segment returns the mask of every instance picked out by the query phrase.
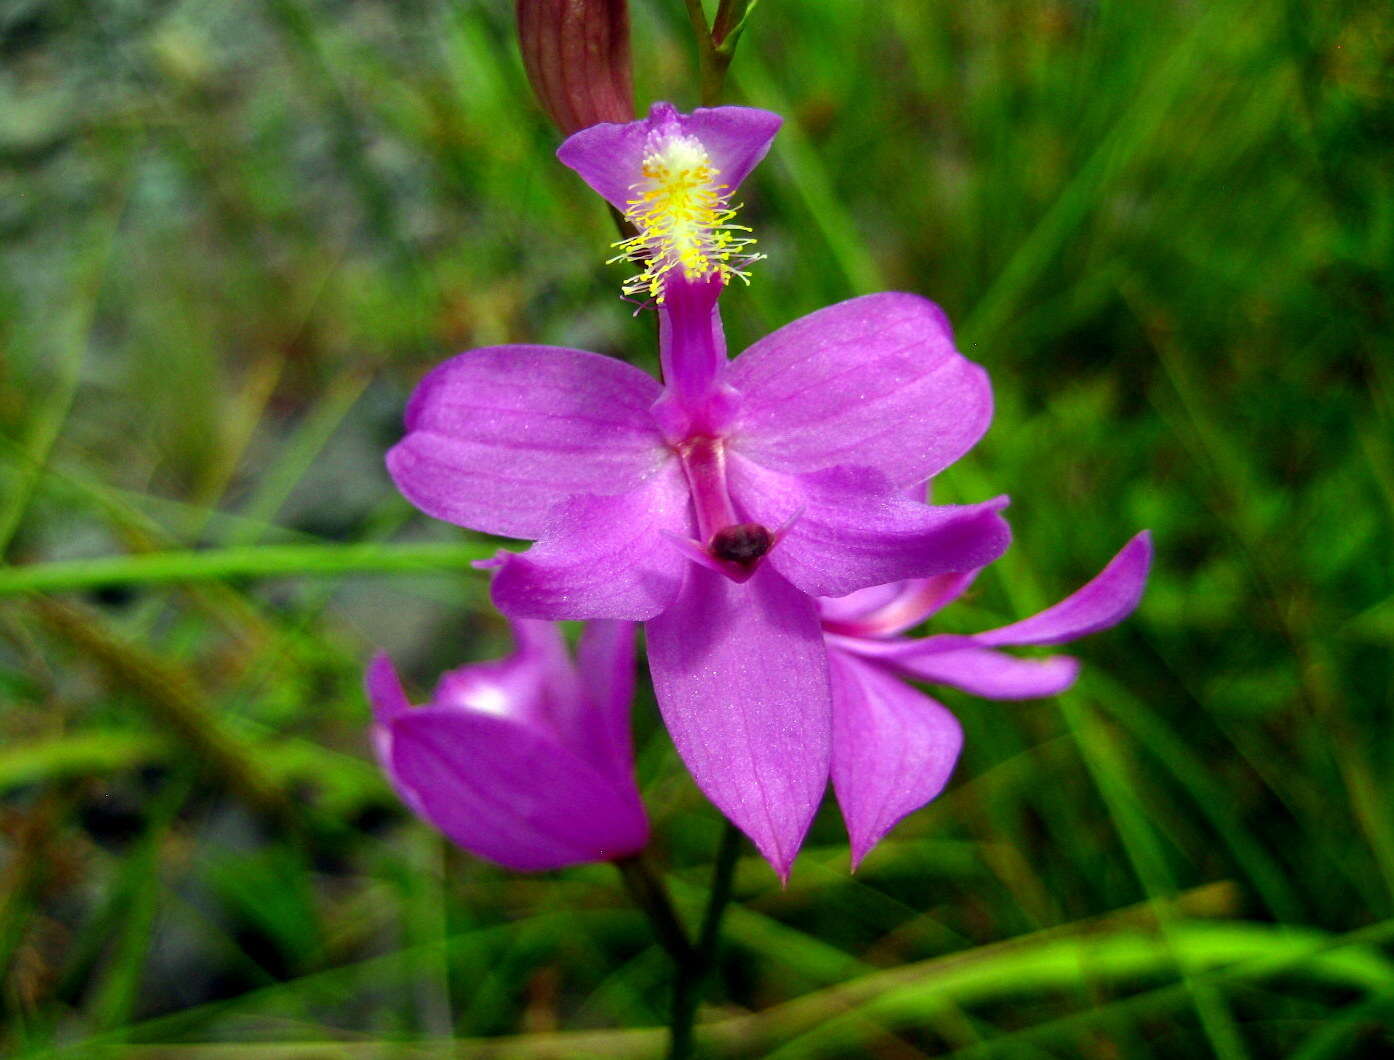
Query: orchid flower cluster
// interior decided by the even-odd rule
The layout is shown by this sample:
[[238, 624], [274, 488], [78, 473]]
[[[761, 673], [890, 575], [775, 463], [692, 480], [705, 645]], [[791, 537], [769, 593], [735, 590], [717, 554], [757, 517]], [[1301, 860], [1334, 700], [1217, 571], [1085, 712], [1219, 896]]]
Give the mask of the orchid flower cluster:
[[[758, 259], [749, 229], [737, 223], [736, 189], [769, 149], [781, 119], [765, 110], [723, 106], [682, 114], [660, 102], [643, 121], [595, 124], [571, 135], [557, 155], [634, 228], [615, 248], [635, 269], [623, 292], [646, 299], [658, 312], [661, 382], [626, 362], [582, 350], [526, 344], [477, 348], [446, 361], [422, 380], [406, 408], [406, 435], [386, 459], [396, 486], [424, 513], [476, 531], [535, 542], [526, 552], [503, 551], [491, 561], [493, 601], [509, 620], [517, 646], [511, 657], [448, 672], [426, 706], [412, 709], [387, 658], [375, 659], [367, 675], [379, 758], [405, 803], [465, 849], [521, 872], [635, 855], [649, 838], [629, 738], [635, 624], [642, 623], [653, 690], [667, 730], [696, 784], [786, 879], [830, 780], [848, 830], [854, 867], [898, 821], [942, 792], [962, 748], [962, 731], [953, 714], [914, 684], [943, 685], [995, 700], [1054, 695], [1071, 685], [1079, 666], [1069, 657], [1015, 658], [1002, 647], [1060, 644], [1120, 622], [1139, 602], [1151, 556], [1147, 533], [1138, 534], [1088, 585], [1034, 617], [972, 636], [908, 634], [959, 596], [1010, 544], [1005, 496], [957, 506], [928, 503], [926, 484], [980, 440], [993, 414], [988, 374], [956, 351], [948, 320], [935, 304], [910, 293], [881, 293], [843, 301], [788, 324], [729, 359], [719, 312], [720, 295]], [[555, 622], [587, 622], [573, 662]]]

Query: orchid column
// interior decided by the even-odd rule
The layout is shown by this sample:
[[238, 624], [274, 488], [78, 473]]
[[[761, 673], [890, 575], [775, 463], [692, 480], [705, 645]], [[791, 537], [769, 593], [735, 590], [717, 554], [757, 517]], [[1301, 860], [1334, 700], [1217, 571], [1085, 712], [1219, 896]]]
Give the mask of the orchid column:
[[909, 294], [876, 294], [831, 306], [788, 325], [728, 362], [716, 304], [720, 293], [754, 258], [747, 232], [734, 221], [733, 191], [768, 149], [780, 119], [764, 111], [726, 106], [683, 115], [660, 103], [643, 122], [594, 125], [565, 142], [559, 156], [638, 228], [619, 249], [640, 268], [625, 290], [651, 299], [659, 311], [663, 385], [631, 365], [585, 351], [543, 346], [498, 346], [462, 353], [426, 376], [408, 405], [406, 437], [389, 453], [388, 466], [401, 491], [427, 513], [473, 529], [537, 541], [532, 549], [495, 558], [494, 602], [516, 618], [643, 620], [657, 700], [675, 744], [699, 786], [785, 877], [828, 782], [833, 705], [817, 600], [891, 582], [977, 568], [997, 557], [1010, 540], [1000, 498], [966, 506], [931, 506], [909, 499], [904, 490], [936, 474], [975, 443], [991, 419], [986, 373], [956, 352], [945, 317], [931, 302]]

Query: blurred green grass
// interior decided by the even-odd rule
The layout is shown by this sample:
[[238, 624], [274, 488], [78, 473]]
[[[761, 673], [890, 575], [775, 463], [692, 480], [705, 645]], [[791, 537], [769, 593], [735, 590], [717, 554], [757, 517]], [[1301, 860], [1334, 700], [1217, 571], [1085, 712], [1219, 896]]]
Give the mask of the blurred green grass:
[[[1394, 24], [1379, 0], [1174, 2], [762, 2], [732, 67], [731, 98], [782, 111], [789, 123], [744, 194], [769, 261], [725, 302], [731, 348], [834, 299], [893, 287], [939, 300], [997, 387], [994, 429], [937, 487], [946, 500], [1012, 493], [1016, 545], [948, 627], [969, 629], [1028, 612], [1082, 583], [1139, 526], [1154, 529], [1159, 560], [1140, 614], [1080, 646], [1087, 676], [1060, 701], [1007, 705], [951, 697], [969, 738], [954, 784], [849, 876], [836, 809], [826, 808], [786, 892], [754, 861], [744, 865], [713, 1007], [713, 1042], [798, 1056], [1374, 1056], [1394, 1043], [1394, 805], [1394, 301]], [[460, 1055], [555, 1055], [655, 1055], [661, 1021], [667, 972], [661, 955], [603, 867], [521, 879], [469, 860], [407, 817], [368, 763], [359, 670], [370, 649], [389, 648], [421, 685], [446, 666], [500, 652], [505, 634], [467, 560], [489, 545], [412, 512], [380, 466], [414, 379], [450, 352], [500, 340], [554, 342], [654, 362], [651, 326], [617, 299], [608, 216], [551, 154], [558, 141], [529, 99], [505, 3], [342, 0], [14, 0], [0, 7], [0, 480], [0, 909], [0, 1051], [87, 1057], [406, 1055], [453, 1035]], [[637, 715], [641, 775], [679, 903], [697, 909], [718, 829], [644, 701]], [[695, 105], [693, 56], [680, 3], [635, 0], [638, 97]]]

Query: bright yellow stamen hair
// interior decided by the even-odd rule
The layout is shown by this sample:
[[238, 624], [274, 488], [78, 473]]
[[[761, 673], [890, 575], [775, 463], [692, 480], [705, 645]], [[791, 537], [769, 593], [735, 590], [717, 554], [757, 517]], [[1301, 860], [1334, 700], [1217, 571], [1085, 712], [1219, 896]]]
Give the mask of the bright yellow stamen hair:
[[751, 229], [733, 223], [738, 207], [729, 206], [730, 187], [717, 183], [718, 174], [700, 140], [672, 133], [650, 147], [643, 161], [642, 179], [631, 187], [635, 197], [627, 201], [624, 217], [638, 230], [636, 235], [612, 245], [621, 252], [609, 262], [626, 260], [642, 264], [642, 271], [626, 280], [622, 288], [626, 295], [647, 294], [655, 303], [662, 304], [665, 278], [677, 268], [692, 281], [719, 274], [724, 284], [734, 276], [749, 281], [745, 267], [762, 256], [749, 252], [756, 239], [743, 235]]

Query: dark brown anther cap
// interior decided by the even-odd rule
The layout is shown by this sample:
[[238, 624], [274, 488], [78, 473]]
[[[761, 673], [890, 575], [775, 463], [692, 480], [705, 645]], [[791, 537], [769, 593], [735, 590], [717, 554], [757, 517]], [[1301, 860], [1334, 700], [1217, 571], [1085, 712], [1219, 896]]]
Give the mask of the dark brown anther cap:
[[774, 544], [774, 536], [763, 526], [756, 523], [744, 523], [726, 527], [713, 534], [708, 549], [716, 558], [748, 566], [767, 553]]

